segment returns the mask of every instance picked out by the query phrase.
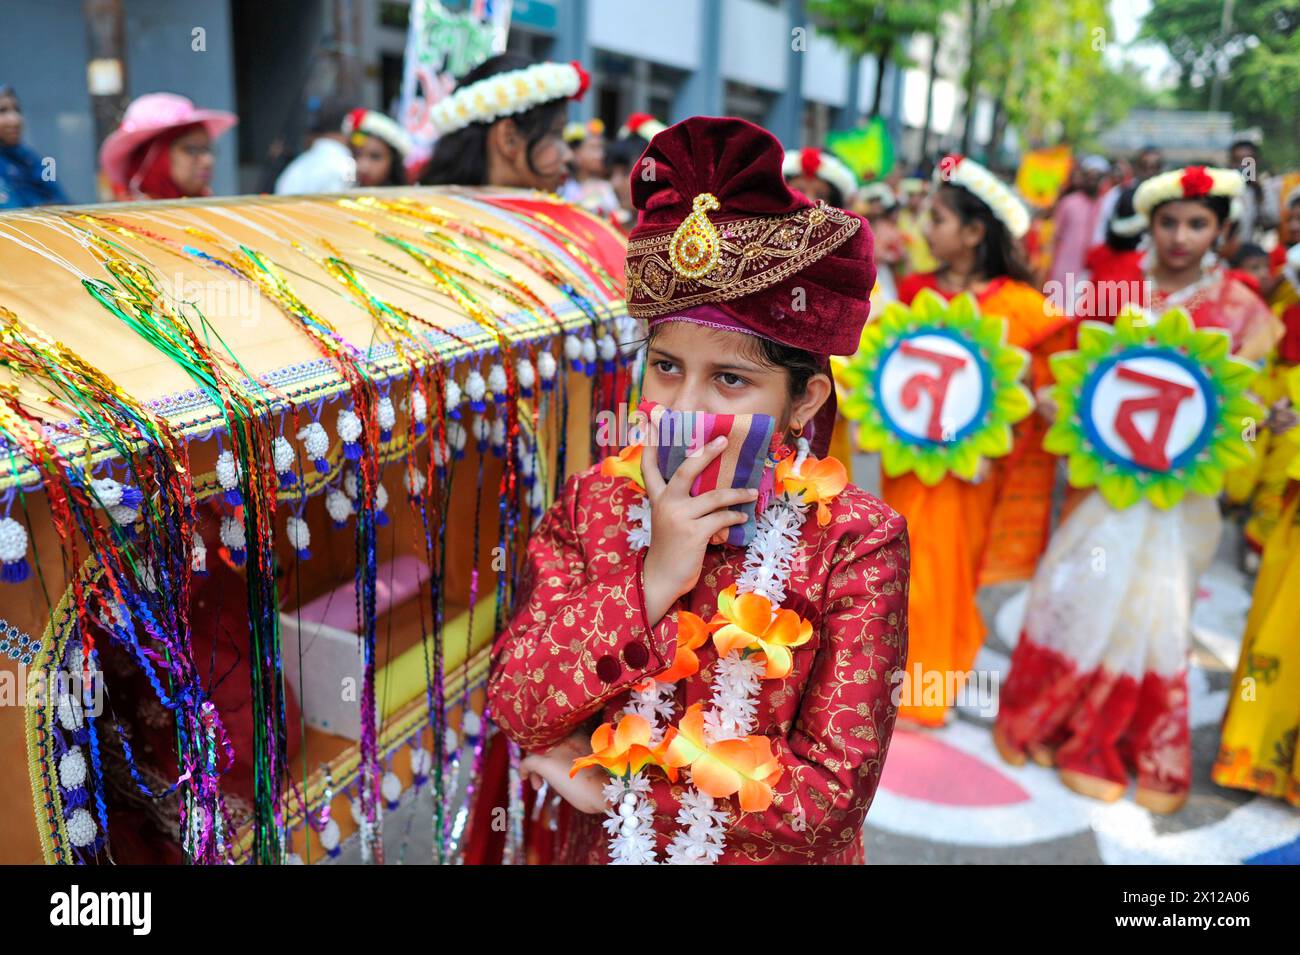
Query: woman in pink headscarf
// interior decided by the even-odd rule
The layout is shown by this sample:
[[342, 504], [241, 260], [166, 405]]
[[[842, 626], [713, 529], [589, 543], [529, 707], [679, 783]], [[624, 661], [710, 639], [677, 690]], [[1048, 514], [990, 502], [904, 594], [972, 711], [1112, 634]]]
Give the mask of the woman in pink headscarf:
[[210, 195], [214, 163], [212, 142], [237, 123], [237, 117], [230, 112], [198, 109], [188, 98], [170, 93], [153, 93], [138, 97], [128, 107], [119, 127], [106, 138], [100, 150], [100, 165], [117, 199], [168, 199]]

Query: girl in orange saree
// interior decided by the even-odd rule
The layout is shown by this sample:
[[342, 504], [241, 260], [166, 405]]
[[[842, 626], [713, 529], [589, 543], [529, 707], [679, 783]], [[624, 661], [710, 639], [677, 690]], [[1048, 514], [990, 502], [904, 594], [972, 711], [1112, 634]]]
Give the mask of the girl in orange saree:
[[[912, 546], [913, 572], [909, 611], [911, 628], [907, 669], [902, 689], [900, 717], [930, 727], [944, 724], [956, 690], [972, 666], [986, 632], [975, 601], [981, 584], [1028, 579], [1045, 544], [1050, 516], [1054, 458], [1040, 448], [1046, 424], [1035, 415], [1018, 426], [1012, 454], [988, 466], [976, 483], [949, 476], [930, 488], [912, 474], [882, 478], [882, 498], [907, 518]], [[1008, 189], [970, 158], [947, 157], [940, 166], [945, 178], [932, 199], [925, 225], [927, 242], [941, 264], [937, 271], [909, 276], [900, 283], [899, 300], [908, 305], [924, 287], [950, 298], [965, 291], [974, 294], [983, 313], [1005, 318], [1008, 342], [1031, 353], [1030, 386], [1035, 391], [1049, 381], [1048, 356], [1067, 343], [1071, 322], [1039, 293], [1017, 247], [1028, 225], [1028, 215]]]

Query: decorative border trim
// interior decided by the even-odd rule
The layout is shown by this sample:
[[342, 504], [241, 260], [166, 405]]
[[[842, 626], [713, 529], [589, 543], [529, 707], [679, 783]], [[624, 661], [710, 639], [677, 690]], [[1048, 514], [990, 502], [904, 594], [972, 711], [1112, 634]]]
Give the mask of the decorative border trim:
[[[720, 237], [719, 261], [706, 275], [696, 279], [684, 278], [673, 268], [669, 251], [675, 232], [636, 239], [628, 244], [625, 270], [627, 282], [627, 314], [636, 318], [649, 318], [709, 302], [726, 301], [750, 295], [779, 282], [823, 258], [858, 232], [862, 220], [841, 210], [822, 204], [787, 216], [768, 216], [726, 221], [711, 222]], [[792, 226], [799, 230], [798, 241], [788, 246], [767, 244], [773, 234]], [[646, 281], [647, 272], [653, 272], [652, 280]], [[776, 266], [767, 267], [776, 258]]]

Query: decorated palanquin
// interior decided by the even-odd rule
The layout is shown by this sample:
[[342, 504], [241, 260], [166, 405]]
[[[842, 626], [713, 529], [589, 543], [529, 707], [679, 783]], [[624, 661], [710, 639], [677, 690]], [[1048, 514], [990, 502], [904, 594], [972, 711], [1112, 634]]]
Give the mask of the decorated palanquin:
[[[496, 190], [397, 189], [326, 197], [258, 198], [103, 206], [0, 215], [0, 764], [0, 863], [400, 861], [423, 851], [440, 863], [462, 858], [491, 728], [482, 696], [491, 638], [508, 612], [529, 533], [567, 476], [592, 462], [594, 414], [627, 399], [638, 327], [623, 307], [621, 237], [595, 218], [541, 194]], [[523, 806], [511, 806], [506, 850], [517, 847]]]

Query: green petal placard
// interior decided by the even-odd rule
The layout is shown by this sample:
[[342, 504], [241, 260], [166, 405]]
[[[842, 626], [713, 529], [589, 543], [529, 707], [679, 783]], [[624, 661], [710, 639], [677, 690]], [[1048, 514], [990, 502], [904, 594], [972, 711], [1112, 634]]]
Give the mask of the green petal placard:
[[1249, 463], [1255, 453], [1252, 438], [1265, 413], [1246, 393], [1258, 373], [1254, 365], [1230, 355], [1231, 341], [1226, 330], [1195, 327], [1183, 310], [1173, 309], [1154, 320], [1138, 309], [1125, 310], [1112, 326], [1087, 320], [1078, 325], [1078, 350], [1056, 354], [1051, 360], [1057, 416], [1043, 441], [1046, 450], [1068, 457], [1069, 484], [1079, 488], [1096, 486], [1111, 506], [1122, 510], [1144, 499], [1163, 510], [1174, 506], [1189, 492], [1212, 496], [1221, 492], [1225, 471]]
[[966, 293], [948, 301], [929, 289], [920, 291], [909, 307], [897, 302], [887, 304], [882, 315], [865, 326], [857, 353], [838, 367], [836, 376], [841, 388], [840, 411], [858, 425], [858, 440], [863, 450], [881, 453], [884, 473], [891, 477], [913, 472], [925, 485], [933, 486], [950, 474], [969, 480], [976, 476], [982, 459], [1006, 456], [1013, 446], [1012, 426], [1032, 413], [1035, 401], [1020, 379], [1028, 364], [1028, 353], [1006, 342], [1006, 323], [1002, 317], [983, 315], [974, 297]]

